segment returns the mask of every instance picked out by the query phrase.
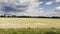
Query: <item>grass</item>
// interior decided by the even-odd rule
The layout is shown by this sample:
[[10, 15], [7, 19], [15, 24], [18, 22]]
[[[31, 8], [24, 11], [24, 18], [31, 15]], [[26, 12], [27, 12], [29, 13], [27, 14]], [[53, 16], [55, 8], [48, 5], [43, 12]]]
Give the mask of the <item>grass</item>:
[[[52, 19], [48, 18], [0, 18], [0, 26], [1, 30], [0, 28], [0, 34], [60, 34], [60, 19], [54, 19], [50, 18]], [[52, 28], [51, 29], [51, 27], [52, 27]]]
[[[15, 29], [11, 28], [12, 29], [0, 29], [0, 34], [60, 34], [60, 29], [58, 28], [54, 29], [48, 28], [26, 28], [28, 29], [24, 28], [22, 28], [18, 29], [20, 28]], [[55, 30], [55, 31], [54, 32], [54, 30]]]

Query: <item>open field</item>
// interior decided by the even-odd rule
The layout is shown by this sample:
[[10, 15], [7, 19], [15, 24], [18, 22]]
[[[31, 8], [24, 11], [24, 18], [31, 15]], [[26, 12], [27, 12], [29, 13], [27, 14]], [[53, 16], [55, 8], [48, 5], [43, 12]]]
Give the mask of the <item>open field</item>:
[[48, 28], [53, 27], [60, 28], [60, 19], [56, 19], [44, 18], [0, 18], [0, 28], [29, 28], [27, 27], [36, 28], [38, 27], [39, 28]]

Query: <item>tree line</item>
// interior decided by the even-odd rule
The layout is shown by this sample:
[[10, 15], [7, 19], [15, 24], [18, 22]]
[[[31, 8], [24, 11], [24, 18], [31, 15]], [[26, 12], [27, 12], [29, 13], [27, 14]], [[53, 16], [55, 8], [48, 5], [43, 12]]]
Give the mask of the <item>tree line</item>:
[[11, 16], [7, 15], [9, 16], [4, 15], [0, 15], [0, 17], [8, 17], [6, 18], [12, 17], [23, 18], [60, 18], [60, 17], [56, 16], [49, 17], [43, 16], [19, 16], [13, 15]]

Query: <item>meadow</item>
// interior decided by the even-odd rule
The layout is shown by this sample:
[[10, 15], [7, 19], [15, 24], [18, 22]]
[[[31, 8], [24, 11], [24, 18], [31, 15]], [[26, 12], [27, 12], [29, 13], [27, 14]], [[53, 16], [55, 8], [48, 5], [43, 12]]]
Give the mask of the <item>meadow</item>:
[[47, 18], [0, 18], [0, 34], [60, 34], [60, 19]]
[[0, 34], [60, 34], [60, 29], [58, 28], [17, 28], [15, 29], [12, 28], [8, 29], [0, 29]]
[[29, 28], [27, 27], [35, 28], [39, 27], [40, 28], [48, 28], [53, 27], [60, 28], [60, 19], [47, 18], [0, 18], [0, 28]]

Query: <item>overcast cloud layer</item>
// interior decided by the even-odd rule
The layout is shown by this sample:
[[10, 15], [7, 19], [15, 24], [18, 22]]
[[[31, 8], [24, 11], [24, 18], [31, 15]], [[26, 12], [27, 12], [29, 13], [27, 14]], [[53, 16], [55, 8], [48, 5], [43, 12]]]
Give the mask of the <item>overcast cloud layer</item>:
[[19, 16], [23, 15], [30, 16], [60, 16], [60, 0], [0, 0], [0, 15], [5, 15], [3, 14], [10, 15], [15, 15]]

